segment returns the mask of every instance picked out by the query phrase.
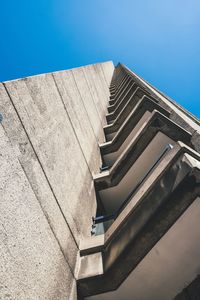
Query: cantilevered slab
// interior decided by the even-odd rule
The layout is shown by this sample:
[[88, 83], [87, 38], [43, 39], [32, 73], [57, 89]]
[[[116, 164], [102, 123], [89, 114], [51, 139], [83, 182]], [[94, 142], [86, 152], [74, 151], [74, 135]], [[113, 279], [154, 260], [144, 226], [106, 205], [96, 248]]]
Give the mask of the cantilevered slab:
[[166, 106], [170, 108], [178, 118], [179, 125], [183, 125], [192, 128], [198, 132], [199, 134], [200, 130], [200, 123], [198, 118], [193, 115], [174, 101], [154, 87], [146, 81], [137, 75], [121, 63], [120, 66], [121, 71], [126, 73], [130, 75], [136, 83], [137, 84], [142, 88], [149, 94], [154, 98], [157, 99], [160, 104], [166, 107]]
[[[133, 81], [130, 76], [126, 76], [123, 80], [121, 84], [119, 85], [118, 89], [116, 89], [115, 93], [111, 94], [110, 100], [109, 101], [109, 105], [113, 107], [116, 107], [116, 105], [118, 101], [118, 100], [124, 92], [129, 86], [132, 81], [133, 83]], [[115, 102], [111, 104], [110, 101], [111, 101]], [[108, 110], [109, 112], [109, 109]]]
[[109, 119], [111, 116], [112, 120], [108, 120], [111, 121], [115, 119], [116, 119], [116, 118], [119, 114], [132, 94], [134, 93], [137, 87], [137, 86], [134, 82], [127, 91], [121, 100], [117, 103], [115, 107], [112, 106], [108, 106], [108, 111], [111, 107], [112, 108], [112, 112], [111, 113], [107, 115]]
[[164, 115], [168, 117], [170, 116], [170, 112], [165, 109], [158, 104], [153, 100], [147, 96], [143, 96], [141, 100], [137, 103], [135, 107], [124, 122], [112, 140], [106, 143], [100, 144], [100, 149], [102, 156], [103, 156], [112, 152], [118, 151], [119, 149], [132, 131], [133, 129], [138, 123], [145, 113], [147, 111], [151, 112], [156, 109], [158, 111]]
[[117, 99], [116, 104], [113, 106], [108, 106], [108, 111], [111, 107], [112, 111], [112, 112], [106, 115], [106, 118], [107, 122], [111, 122], [116, 119], [116, 118], [126, 102], [127, 102], [131, 95], [133, 94], [137, 87], [133, 81], [131, 79], [131, 81], [124, 89], [121, 94]]
[[106, 136], [107, 135], [116, 132], [123, 123], [133, 109], [142, 97], [147, 94], [142, 90], [142, 89], [138, 87], [133, 93], [130, 97], [129, 100], [128, 98], [125, 105], [117, 117], [112, 124], [111, 124], [104, 126], [104, 131]]
[[116, 86], [111, 88], [111, 90], [115, 93], [113, 93], [114, 95], [119, 93], [119, 92], [121, 88], [129, 77], [130, 77], [130, 75], [126, 74], [120, 78]]
[[[114, 290], [125, 280], [130, 273], [159, 240], [193, 202], [200, 194], [200, 155], [182, 143], [179, 143], [165, 158], [144, 184], [118, 217], [111, 226], [104, 237], [104, 245], [98, 248], [95, 244], [95, 250], [91, 249], [81, 249], [81, 255], [88, 257], [98, 249], [98, 255], [102, 254], [102, 258], [103, 270], [101, 275], [97, 269], [97, 275], [87, 276], [87, 268], [85, 268], [85, 275], [81, 268], [81, 279], [78, 280], [78, 286], [83, 296], [89, 296], [109, 291]], [[90, 265], [88, 260], [86, 264]]]
[[118, 95], [121, 90], [127, 82], [127, 81], [130, 77], [130, 76], [126, 74], [127, 75], [123, 75], [125, 76], [121, 78], [119, 83], [116, 87], [112, 89], [112, 92], [110, 98], [110, 102], [109, 100], [110, 105], [113, 105], [115, 103], [116, 99], [115, 100], [115, 95]]
[[175, 141], [182, 141], [191, 147], [190, 139], [191, 141], [191, 134], [181, 127], [176, 124], [159, 112], [155, 110], [153, 113], [144, 125], [137, 133], [134, 138], [120, 156], [109, 171], [104, 174], [104, 173], [94, 176], [96, 191], [102, 190], [107, 188], [118, 184], [122, 178], [148, 145], [155, 135], [159, 132], [163, 133]]

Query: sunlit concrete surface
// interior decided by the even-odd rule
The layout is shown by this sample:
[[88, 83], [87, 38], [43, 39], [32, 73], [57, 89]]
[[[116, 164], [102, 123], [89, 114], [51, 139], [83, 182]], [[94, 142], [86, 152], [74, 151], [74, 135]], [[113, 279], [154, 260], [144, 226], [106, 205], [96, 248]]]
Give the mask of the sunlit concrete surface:
[[[115, 67], [111, 61], [83, 67], [19, 79], [0, 83], [0, 156], [1, 173], [0, 184], [0, 299], [15, 299], [80, 300], [84, 299], [115, 300], [169, 300], [174, 298], [200, 274], [200, 233], [198, 221], [200, 217], [199, 191], [200, 149], [199, 121], [178, 105], [121, 64]], [[94, 230], [97, 217], [105, 218], [114, 212], [115, 216], [109, 226], [97, 236]], [[164, 225], [159, 221], [164, 216]], [[169, 152], [163, 152], [167, 145]]]
[[0, 190], [0, 299], [41, 299], [56, 300], [77, 299], [77, 292], [75, 276], [75, 270], [80, 241], [84, 236], [90, 237], [91, 219], [96, 210], [96, 199], [92, 177], [93, 172], [98, 172], [101, 164], [101, 159], [98, 143], [105, 141], [103, 130], [107, 104], [109, 97], [109, 87], [114, 67], [112, 62], [105, 63], [59, 72], [46, 74], [0, 83], [0, 112], [3, 117], [3, 121], [0, 125], [0, 155], [1, 165]]

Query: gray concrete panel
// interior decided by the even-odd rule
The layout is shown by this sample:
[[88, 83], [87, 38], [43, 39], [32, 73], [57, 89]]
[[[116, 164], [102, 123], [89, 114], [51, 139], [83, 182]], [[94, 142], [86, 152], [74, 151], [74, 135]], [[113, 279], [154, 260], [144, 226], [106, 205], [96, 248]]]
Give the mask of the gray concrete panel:
[[86, 236], [90, 235], [91, 218], [94, 214], [96, 206], [95, 195], [91, 175], [78, 142], [75, 135], [72, 127], [51, 74], [45, 75], [37, 76], [22, 80], [7, 82], [6, 86], [23, 123], [35, 150], [42, 165], [45, 173], [58, 201], [63, 213], [78, 243], [80, 235]]
[[79, 92], [84, 103], [85, 108], [87, 112], [90, 122], [96, 137], [97, 141], [100, 142], [105, 140], [105, 137], [103, 132], [102, 127], [101, 119], [99, 115], [93, 98], [87, 81], [84, 73], [83, 68], [77, 68], [72, 70]]
[[105, 95], [105, 98], [102, 99], [104, 100], [106, 107], [107, 107], [109, 99], [110, 99], [110, 93], [104, 73], [102, 67], [101, 69], [101, 64], [96, 64], [93, 66], [95, 71], [96, 76], [100, 77], [99, 78], [100, 83], [102, 87], [102, 89]]
[[[95, 134], [92, 127], [86, 110], [78, 88], [75, 80], [74, 79], [73, 70], [68, 70], [70, 71], [58, 72], [53, 74], [57, 86], [61, 97], [62, 97], [63, 102], [71, 123], [76, 135], [79, 142], [85, 158], [88, 165], [92, 173], [93, 172], [99, 171], [100, 162], [100, 158], [99, 149]], [[81, 69], [77, 69], [76, 73], [81, 71]]]
[[[104, 70], [100, 63], [95, 67], [91, 66], [50, 74], [31, 77], [0, 84], [0, 112], [3, 116], [3, 131], [9, 139], [11, 159], [2, 155], [2, 158], [9, 167], [7, 173], [8, 179], [5, 186], [5, 176], [0, 179], [1, 189], [4, 201], [1, 205], [3, 213], [1, 220], [3, 225], [1, 232], [3, 242], [0, 247], [2, 253], [0, 260], [2, 282], [0, 298], [17, 299], [77, 299], [77, 290], [74, 275], [80, 237], [90, 237], [91, 218], [96, 212], [96, 199], [91, 173], [98, 173], [101, 160], [98, 143], [105, 141], [102, 125], [104, 124], [108, 93], [108, 82], [111, 78], [110, 67], [105, 63]], [[12, 198], [16, 199], [17, 208], [11, 202]], [[14, 245], [12, 250], [7, 244], [7, 240]], [[13, 249], [19, 256], [13, 257]], [[16, 172], [15, 161], [19, 167]], [[3, 163], [3, 174], [5, 175], [5, 168]], [[2, 207], [6, 203], [6, 210]], [[24, 207], [27, 212], [23, 213]], [[19, 205], [17, 201], [19, 197]]]
[[48, 182], [43, 171], [42, 167], [37, 159], [37, 155], [32, 147], [29, 139], [20, 121], [7, 93], [2, 84], [0, 84], [0, 111], [3, 116], [3, 120], [2, 124], [11, 142], [13, 147], [17, 149], [19, 153], [18, 158], [23, 169], [36, 196], [48, 221], [53, 232], [72, 270], [74, 270], [76, 261], [77, 251], [77, 246], [71, 233], [65, 218], [60, 208]]
[[17, 157], [19, 152], [12, 147], [6, 136], [2, 126], [0, 126], [0, 163], [1, 167], [0, 188], [0, 212], [1, 210], [0, 220], [0, 299], [32, 300], [39, 299], [56, 300], [69, 299], [72, 283], [73, 276], [48, 223]]
[[83, 68], [84, 73], [86, 78], [95, 104], [101, 120], [103, 126], [106, 122], [105, 116], [106, 112], [106, 106], [105, 101], [103, 102], [102, 98], [106, 97], [105, 96], [102, 92], [100, 86], [98, 85], [97, 84], [95, 75], [92, 66], [87, 66]]
[[109, 87], [110, 85], [114, 70], [114, 65], [112, 61], [107, 61], [109, 62], [105, 62], [100, 64], [103, 70], [108, 86]]
[[101, 68], [96, 64], [95, 64], [91, 66], [91, 70], [93, 74], [97, 91], [100, 97], [101, 102], [105, 111], [107, 111], [107, 107], [109, 99], [109, 95], [108, 91], [106, 87], [106, 83], [104, 77], [104, 75]]

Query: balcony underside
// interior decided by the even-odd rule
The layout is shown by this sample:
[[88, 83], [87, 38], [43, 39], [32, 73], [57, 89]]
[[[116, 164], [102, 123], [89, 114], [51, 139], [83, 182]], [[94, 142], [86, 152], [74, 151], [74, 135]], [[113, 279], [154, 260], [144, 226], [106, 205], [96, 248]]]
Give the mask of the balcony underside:
[[93, 239], [94, 244], [88, 248], [83, 243], [81, 253], [82, 257], [78, 285], [82, 295], [85, 297], [110, 291], [117, 289], [122, 283], [144, 258], [147, 254], [199, 195], [200, 191], [200, 170], [199, 155], [188, 147], [179, 143], [165, 158], [160, 165], [151, 175], [130, 201], [123, 211], [114, 222], [103, 237], [98, 246], [99, 237]]

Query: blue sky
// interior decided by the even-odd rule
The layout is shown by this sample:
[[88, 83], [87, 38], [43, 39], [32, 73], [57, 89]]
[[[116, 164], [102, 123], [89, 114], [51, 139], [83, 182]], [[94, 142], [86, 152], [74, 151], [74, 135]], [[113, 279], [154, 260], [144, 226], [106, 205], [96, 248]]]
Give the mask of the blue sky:
[[1, 35], [0, 60], [0, 81], [9, 80], [36, 74], [60, 70], [108, 60], [113, 60], [115, 64], [120, 61], [125, 64], [135, 72], [199, 117], [200, 115], [200, 0], [194, 0], [142, 0], [138, 1], [132, 0], [43, 0], [1, 0], [0, 17]]

